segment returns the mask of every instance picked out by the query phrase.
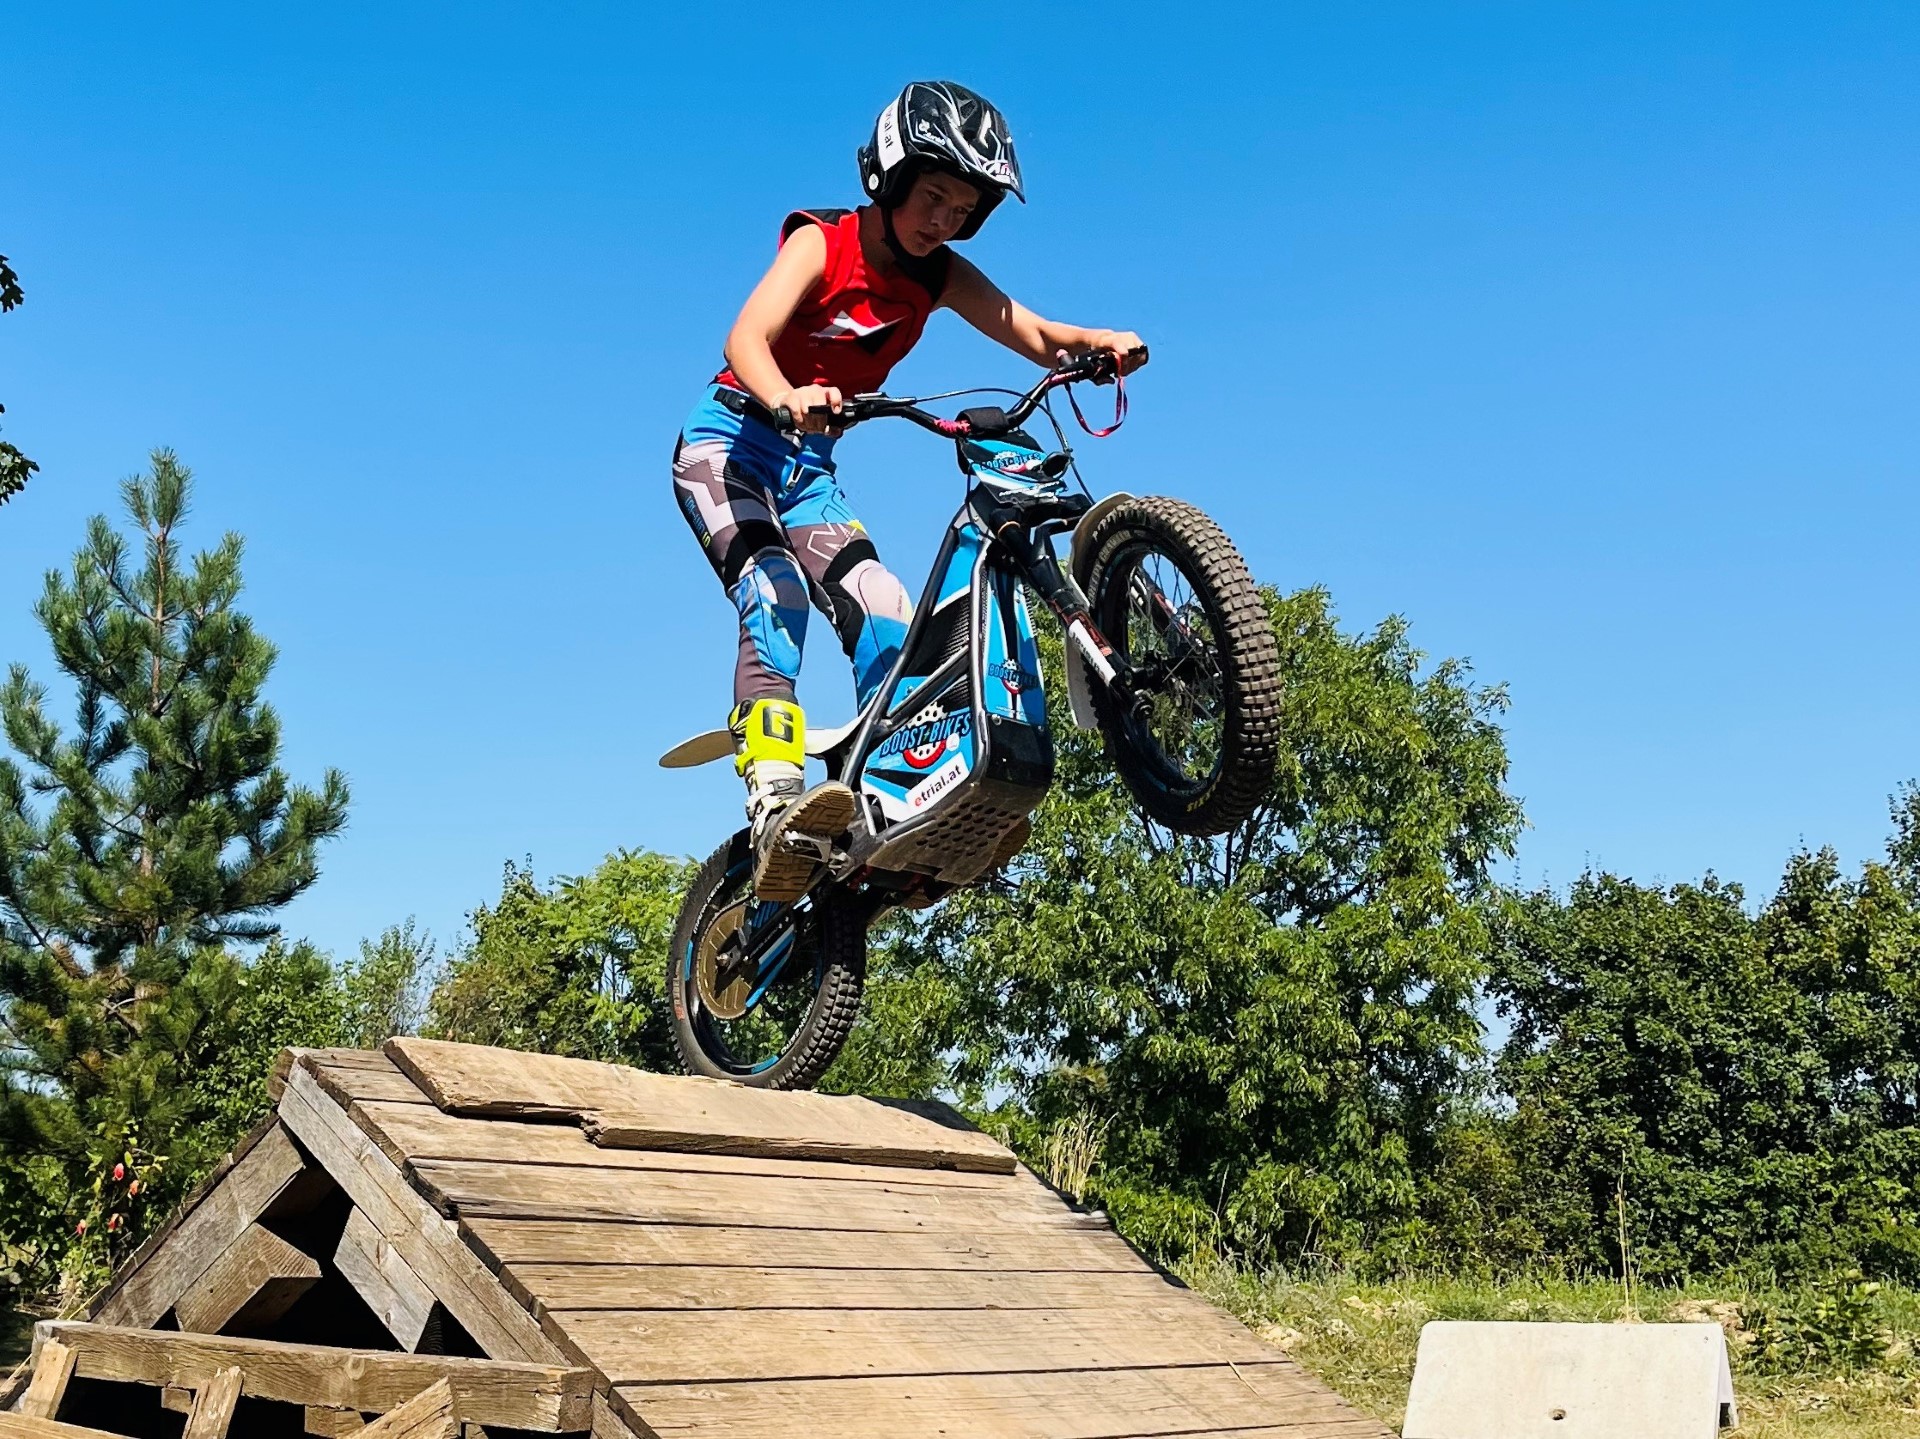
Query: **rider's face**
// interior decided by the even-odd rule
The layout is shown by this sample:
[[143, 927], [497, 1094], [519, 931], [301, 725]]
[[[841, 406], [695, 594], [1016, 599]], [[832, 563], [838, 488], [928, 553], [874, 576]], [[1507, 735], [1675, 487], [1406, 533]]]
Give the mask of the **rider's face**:
[[932, 172], [918, 177], [907, 197], [893, 213], [895, 233], [902, 246], [915, 257], [927, 255], [959, 231], [973, 212], [980, 198], [978, 188], [951, 176]]

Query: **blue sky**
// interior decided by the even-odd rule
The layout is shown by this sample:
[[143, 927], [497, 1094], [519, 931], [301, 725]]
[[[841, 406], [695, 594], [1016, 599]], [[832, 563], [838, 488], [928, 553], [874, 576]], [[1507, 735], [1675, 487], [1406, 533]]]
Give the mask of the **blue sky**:
[[[197, 533], [247, 536], [250, 610], [283, 653], [273, 688], [296, 777], [339, 765], [354, 783], [353, 823], [288, 924], [338, 952], [409, 913], [447, 940], [512, 859], [579, 873], [616, 845], [703, 853], [736, 819], [731, 775], [658, 771], [656, 754], [725, 711], [731, 613], [667, 498], [669, 449], [788, 207], [853, 202], [853, 148], [905, 79], [951, 75], [1010, 112], [1034, 203], [1002, 209], [968, 253], [1043, 313], [1142, 331], [1155, 350], [1122, 435], [1081, 451], [1094, 487], [1177, 493], [1215, 513], [1268, 582], [1327, 585], [1350, 626], [1404, 613], [1420, 646], [1511, 685], [1512, 782], [1533, 821], [1507, 878], [1563, 884], [1591, 864], [1652, 881], [1717, 872], [1765, 892], [1795, 845], [1833, 843], [1851, 866], [1881, 851], [1893, 786], [1920, 771], [1914, 334], [1920, 333], [1920, 11], [1909, 5], [1044, 7], [811, 14], [787, 6], [23, 6], [6, 9], [0, 237], [30, 296], [0, 327], [5, 430], [44, 470], [0, 515], [0, 656], [52, 673], [30, 602], [151, 446], [172, 445], [199, 475]], [[875, 427], [843, 445], [842, 473], [886, 556], [916, 592], [958, 490], [950, 457], [925, 436]], [[944, 316], [895, 379], [900, 392], [1021, 379], [1022, 366]], [[843, 661], [822, 623], [801, 695], [823, 721], [850, 707]]]

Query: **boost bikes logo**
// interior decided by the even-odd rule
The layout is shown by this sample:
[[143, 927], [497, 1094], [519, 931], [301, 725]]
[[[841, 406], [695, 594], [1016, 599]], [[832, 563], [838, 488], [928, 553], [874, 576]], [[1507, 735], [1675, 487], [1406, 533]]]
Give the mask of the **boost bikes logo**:
[[958, 749], [961, 739], [971, 734], [971, 714], [963, 711], [920, 724], [909, 725], [889, 736], [874, 752], [874, 759], [885, 759], [897, 756], [915, 770], [929, 769], [949, 752]]

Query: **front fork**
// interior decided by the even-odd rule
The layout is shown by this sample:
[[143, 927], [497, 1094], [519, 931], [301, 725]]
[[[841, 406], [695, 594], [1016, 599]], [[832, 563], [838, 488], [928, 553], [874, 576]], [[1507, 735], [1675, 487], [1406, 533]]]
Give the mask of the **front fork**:
[[1088, 599], [1073, 578], [1062, 569], [1047, 533], [1038, 537], [1010, 516], [993, 516], [989, 524], [998, 525], [993, 537], [1010, 553], [1022, 575], [1060, 620], [1068, 640], [1105, 684], [1129, 703], [1134, 699], [1132, 670], [1092, 622]]

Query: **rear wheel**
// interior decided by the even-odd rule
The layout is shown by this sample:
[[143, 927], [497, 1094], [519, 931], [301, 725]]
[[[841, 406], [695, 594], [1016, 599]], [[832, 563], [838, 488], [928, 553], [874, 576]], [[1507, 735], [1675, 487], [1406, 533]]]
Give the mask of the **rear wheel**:
[[857, 1019], [865, 972], [867, 913], [860, 901], [827, 884], [793, 904], [757, 901], [751, 892], [752, 854], [748, 832], [743, 830], [717, 849], [702, 866], [684, 900], [670, 945], [668, 982], [676, 1043], [687, 1072], [772, 1089], [811, 1088], [835, 1058]]
[[1093, 680], [1091, 696], [1110, 757], [1138, 802], [1155, 821], [1184, 834], [1221, 834], [1248, 818], [1270, 788], [1280, 739], [1280, 658], [1268, 611], [1242, 558], [1217, 524], [1192, 505], [1159, 496], [1127, 500], [1098, 520], [1085, 548], [1084, 584], [1096, 626], [1130, 667], [1136, 683], [1130, 699]]

